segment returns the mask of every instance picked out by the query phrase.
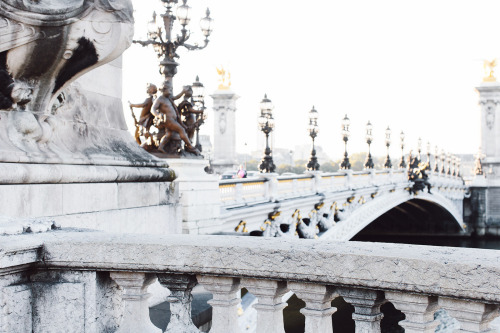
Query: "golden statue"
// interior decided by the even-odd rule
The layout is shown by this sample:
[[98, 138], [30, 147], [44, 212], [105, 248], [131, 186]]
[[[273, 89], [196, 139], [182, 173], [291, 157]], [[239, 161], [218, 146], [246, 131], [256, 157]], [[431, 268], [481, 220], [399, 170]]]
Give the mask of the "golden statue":
[[229, 90], [231, 85], [231, 80], [230, 82], [231, 76], [230, 72], [226, 72], [222, 66], [221, 67], [220, 69], [216, 67], [217, 72], [220, 77], [219, 76], [219, 81], [220, 83], [218, 87], [219, 90]]
[[496, 58], [491, 61], [485, 60], [484, 59], [483, 68], [484, 66], [485, 75], [483, 78], [483, 82], [496, 82], [496, 79], [494, 75], [494, 70], [497, 65], [497, 60]]

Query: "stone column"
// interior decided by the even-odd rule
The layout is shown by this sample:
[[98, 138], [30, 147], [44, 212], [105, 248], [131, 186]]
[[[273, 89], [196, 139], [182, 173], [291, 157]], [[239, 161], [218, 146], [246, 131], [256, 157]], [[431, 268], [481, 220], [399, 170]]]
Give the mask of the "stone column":
[[213, 294], [213, 299], [208, 302], [212, 307], [212, 327], [209, 333], [225, 333], [230, 332], [239, 333], [240, 331], [238, 323], [238, 306], [241, 300], [237, 293], [240, 291], [240, 284], [239, 279], [226, 277], [201, 276], [197, 276], [198, 281], [205, 289]]
[[225, 170], [235, 169], [237, 167], [236, 158], [236, 134], [235, 121], [236, 101], [240, 97], [229, 89], [227, 90], [218, 90], [211, 95], [213, 99], [214, 121], [214, 131], [213, 158], [212, 165], [217, 173], [221, 173]]
[[278, 281], [254, 279], [242, 279], [242, 285], [251, 293], [258, 298], [258, 303], [252, 306], [257, 310], [257, 325], [256, 332], [263, 333], [284, 333], [283, 309], [288, 305], [282, 299], [283, 295], [288, 292], [287, 284], [283, 281], [278, 282]]
[[487, 304], [455, 299], [440, 297], [438, 301], [439, 306], [447, 311], [449, 315], [458, 320], [460, 324], [460, 329], [455, 331], [457, 333], [493, 333], [498, 330], [490, 328], [490, 322], [499, 315], [498, 310], [498, 305]]
[[197, 283], [195, 276], [184, 275], [158, 274], [158, 279], [161, 285], [169, 289], [171, 293], [167, 299], [170, 304], [170, 311], [171, 313], [170, 320], [165, 332], [170, 333], [182, 332], [187, 333], [198, 333], [200, 332], [196, 326], [192, 323], [191, 303], [193, 298], [191, 293], [192, 289]]
[[484, 197], [484, 202], [479, 202], [471, 201], [471, 208], [474, 216], [471, 227], [479, 236], [489, 232], [496, 235], [500, 229], [500, 186], [499, 186], [500, 174], [500, 83], [495, 81], [493, 77], [492, 82], [483, 82], [480, 86], [475, 88], [479, 94], [480, 115], [481, 123], [481, 149], [485, 156], [482, 160], [482, 164], [486, 179], [482, 181], [479, 177], [473, 181], [471, 185], [472, 197]]
[[355, 333], [381, 333], [380, 322], [384, 316], [380, 311], [380, 306], [385, 302], [383, 292], [379, 291], [362, 289], [340, 288], [337, 291], [344, 299], [348, 303], [354, 306], [355, 311], [352, 315], [352, 318], [355, 322]]
[[143, 273], [119, 272], [111, 272], [110, 276], [123, 291], [122, 302], [123, 300], [123, 317], [119, 327], [115, 333], [145, 332], [143, 333], [161, 333], [161, 329], [158, 328], [151, 323], [149, 315], [149, 309], [147, 299], [151, 296], [147, 292], [148, 286], [156, 280], [156, 276]]
[[434, 333], [436, 328], [439, 323], [434, 318], [434, 313], [438, 308], [437, 297], [433, 297], [420, 295], [392, 292], [385, 292], [386, 299], [392, 303], [396, 308], [404, 313], [407, 318], [398, 324], [405, 329], [405, 333]]
[[309, 283], [289, 282], [288, 285], [291, 290], [301, 299], [306, 303], [306, 307], [299, 311], [305, 316], [305, 333], [328, 332], [333, 332], [332, 321], [332, 315], [337, 309], [331, 306], [331, 301], [338, 295], [333, 292], [333, 288], [322, 285], [313, 284]]

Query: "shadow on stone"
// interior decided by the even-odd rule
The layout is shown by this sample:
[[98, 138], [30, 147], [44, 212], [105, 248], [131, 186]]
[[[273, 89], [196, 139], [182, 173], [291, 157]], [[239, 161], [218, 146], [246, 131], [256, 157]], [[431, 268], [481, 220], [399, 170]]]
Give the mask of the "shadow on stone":
[[[203, 293], [193, 293], [192, 310], [192, 318], [194, 325], [199, 328], [203, 328], [203, 331], [208, 331], [211, 325], [212, 311], [212, 307], [207, 302], [212, 299], [212, 293], [201, 292]], [[149, 308], [150, 318], [153, 324], [164, 332], [165, 331], [170, 320], [170, 306], [169, 302], [164, 302]]]

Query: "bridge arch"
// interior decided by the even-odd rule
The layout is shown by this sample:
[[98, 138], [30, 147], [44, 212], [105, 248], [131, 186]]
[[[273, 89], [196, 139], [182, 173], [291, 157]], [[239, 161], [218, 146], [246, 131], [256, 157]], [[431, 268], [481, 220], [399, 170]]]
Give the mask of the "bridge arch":
[[357, 234], [380, 217], [395, 208], [406, 203], [411, 203], [417, 207], [419, 202], [432, 206], [447, 212], [456, 224], [457, 230], [464, 231], [464, 226], [462, 212], [452, 201], [441, 194], [437, 192], [432, 194], [425, 193], [421, 193], [417, 195], [408, 193], [407, 191], [402, 190], [389, 193], [387, 193], [370, 201], [354, 210], [345, 220], [340, 222], [333, 228], [327, 231], [319, 238], [323, 241], [334, 240], [346, 241], [351, 239]]

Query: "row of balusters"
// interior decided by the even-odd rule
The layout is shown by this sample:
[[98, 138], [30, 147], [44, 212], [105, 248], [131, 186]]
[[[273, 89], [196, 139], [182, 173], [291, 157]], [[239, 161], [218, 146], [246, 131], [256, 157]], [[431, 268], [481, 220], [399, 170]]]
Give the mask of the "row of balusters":
[[496, 332], [489, 329], [489, 324], [498, 314], [498, 305], [446, 297], [407, 293], [383, 291], [358, 287], [332, 286], [317, 283], [273, 280], [266, 279], [225, 277], [200, 275], [154, 274], [123, 272], [111, 272], [111, 277], [123, 291], [122, 299], [124, 312], [118, 332], [162, 332], [149, 320], [147, 287], [158, 278], [161, 285], [169, 289], [171, 293], [167, 300], [170, 302], [171, 317], [166, 332], [182, 332], [193, 333], [200, 332], [191, 319], [192, 288], [199, 283], [209, 292], [213, 294], [213, 299], [208, 302], [212, 307], [212, 324], [210, 333], [241, 333], [238, 323], [238, 308], [241, 302], [239, 291], [244, 288], [257, 297], [258, 301], [254, 306], [257, 313], [257, 322], [256, 333], [284, 333], [283, 310], [287, 305], [282, 299], [285, 294], [291, 290], [299, 298], [305, 302], [305, 307], [299, 311], [305, 316], [305, 333], [333, 332], [332, 315], [336, 310], [331, 304], [333, 299], [339, 296], [354, 307], [353, 319], [356, 333], [382, 332], [380, 324], [383, 317], [380, 307], [386, 302], [391, 302], [396, 308], [404, 313], [406, 318], [398, 324], [404, 328], [406, 333], [427, 333], [434, 332], [438, 323], [434, 318], [434, 313], [440, 308], [444, 309], [459, 322], [461, 328], [457, 332]]

